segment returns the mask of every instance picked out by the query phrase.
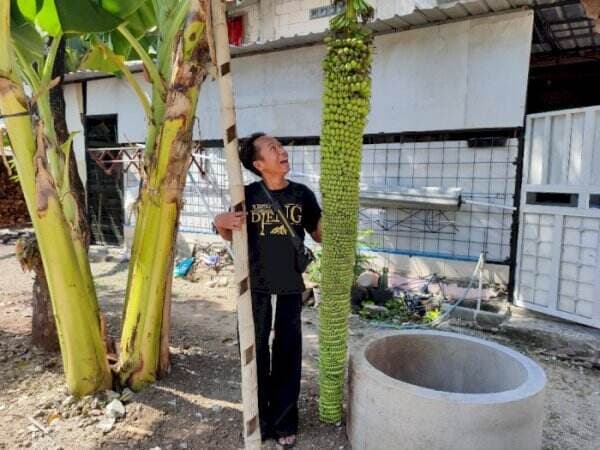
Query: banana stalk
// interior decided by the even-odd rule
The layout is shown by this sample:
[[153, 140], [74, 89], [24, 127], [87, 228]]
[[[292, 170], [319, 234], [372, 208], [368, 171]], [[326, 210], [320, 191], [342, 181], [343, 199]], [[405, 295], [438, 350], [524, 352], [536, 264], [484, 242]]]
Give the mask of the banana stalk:
[[93, 302], [79, 263], [70, 227], [63, 212], [59, 190], [48, 168], [47, 144], [41, 120], [37, 125], [35, 140], [29, 104], [17, 75], [10, 34], [10, 1], [0, 2], [0, 114], [5, 115], [4, 119], [15, 158], [16, 167], [23, 192], [36, 234], [40, 251], [47, 276], [59, 337], [67, 386], [74, 395], [85, 395], [111, 386], [112, 381], [101, 336], [97, 311], [93, 307]]
[[369, 108], [371, 83], [370, 74], [372, 55], [372, 39], [370, 33], [358, 24], [358, 17], [365, 18], [372, 14], [372, 8], [362, 0], [348, 0], [344, 12], [332, 19], [330, 35], [325, 40], [327, 52], [324, 62], [324, 87], [321, 144], [321, 188], [323, 203], [323, 214], [322, 269], [319, 341], [320, 394], [319, 405], [320, 419], [326, 422], [335, 423], [341, 421], [344, 379], [347, 355], [348, 319], [350, 308], [350, 292], [353, 281], [353, 272], [357, 234], [359, 201], [359, 184], [363, 135]]
[[[182, 204], [182, 195], [191, 156], [192, 127], [199, 93], [199, 87], [206, 76], [206, 68], [209, 61], [209, 53], [206, 35], [210, 11], [208, 0], [190, 0], [182, 32], [177, 37], [173, 67], [166, 93], [164, 116], [157, 124], [156, 142], [147, 165], [147, 179], [140, 192], [138, 222], [135, 227], [142, 227], [140, 235], [154, 237], [141, 243], [141, 239], [136, 238], [132, 255], [120, 346], [119, 375], [122, 383], [138, 389], [156, 380], [160, 360], [163, 365], [168, 363], [163, 345], [163, 358], [161, 358], [161, 338], [169, 331], [163, 328], [164, 313], [169, 311], [168, 305], [170, 282], [178, 220]], [[167, 372], [167, 367], [160, 367], [160, 372]]]

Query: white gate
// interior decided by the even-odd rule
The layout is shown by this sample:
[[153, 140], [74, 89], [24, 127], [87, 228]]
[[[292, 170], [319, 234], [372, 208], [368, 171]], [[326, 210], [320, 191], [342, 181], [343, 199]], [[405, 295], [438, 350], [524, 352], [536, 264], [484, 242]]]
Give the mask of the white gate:
[[527, 116], [515, 291], [515, 303], [530, 309], [600, 328], [600, 106], [587, 108], [564, 110]]

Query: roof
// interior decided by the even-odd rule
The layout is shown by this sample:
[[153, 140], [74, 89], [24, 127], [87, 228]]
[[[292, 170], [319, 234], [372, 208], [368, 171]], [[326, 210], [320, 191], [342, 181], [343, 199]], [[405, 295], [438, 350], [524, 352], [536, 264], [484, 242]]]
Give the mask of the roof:
[[[69, 73], [65, 75], [64, 80], [65, 83], [70, 83], [87, 80], [107, 78], [112, 78], [115, 76], [108, 73], [92, 70], [78, 70], [78, 71]], [[125, 63], [126, 65], [132, 73], [138, 73], [143, 71], [143, 63], [138, 60], [134, 61], [126, 61]]]
[[[461, 0], [457, 1], [437, 0], [412, 0], [404, 5], [405, 11], [390, 18], [378, 18], [367, 25], [377, 34], [382, 34], [395, 32], [458, 20], [464, 20], [472, 17], [506, 11], [529, 5], [534, 0]], [[281, 37], [271, 40], [254, 42], [238, 46], [231, 46], [231, 54], [233, 58], [258, 53], [263, 53], [293, 48], [313, 45], [321, 43], [326, 34], [326, 29], [322, 32], [301, 34]], [[101, 72], [85, 70], [67, 74], [64, 82], [71, 82], [103, 78], [112, 76]], [[127, 62], [131, 72], [138, 72], [143, 70], [143, 64], [139, 61]], [[416, 5], [423, 5], [429, 3], [433, 6], [429, 8]]]
[[[469, 19], [478, 16], [488, 15], [530, 6], [534, 0], [462, 0], [456, 1], [438, 0], [418, 1], [406, 2], [405, 11], [388, 18], [377, 18], [371, 22], [367, 26], [373, 30], [375, 34], [387, 34], [427, 26]], [[231, 47], [232, 56], [236, 56], [273, 51], [305, 46], [320, 43], [326, 34], [326, 29], [322, 32], [280, 37], [273, 40], [252, 43]], [[432, 4], [430, 8], [420, 6], [428, 3]]]
[[[377, 34], [385, 34], [444, 23], [469, 19], [474, 17], [495, 14], [521, 8], [534, 8], [534, 33], [532, 47], [532, 54], [549, 55], [565, 52], [596, 50], [600, 51], [600, 34], [595, 32], [595, 21], [587, 18], [580, 0], [461, 0], [457, 1], [437, 0], [412, 0], [404, 5], [405, 11], [388, 18], [378, 18], [367, 25]], [[259, 53], [263, 53], [320, 44], [325, 36], [326, 31], [281, 37], [273, 40], [255, 42], [231, 47], [232, 58]], [[65, 81], [69, 82], [110, 77], [110, 75], [92, 71], [80, 71], [66, 75]], [[140, 61], [127, 62], [131, 72], [140, 72], [144, 68]]]
[[596, 32], [596, 21], [588, 18], [581, 0], [562, 0], [558, 1], [534, 0], [535, 17], [534, 22], [534, 33], [532, 47], [532, 54], [536, 55], [543, 54], [573, 53], [600, 49], [600, 34]]

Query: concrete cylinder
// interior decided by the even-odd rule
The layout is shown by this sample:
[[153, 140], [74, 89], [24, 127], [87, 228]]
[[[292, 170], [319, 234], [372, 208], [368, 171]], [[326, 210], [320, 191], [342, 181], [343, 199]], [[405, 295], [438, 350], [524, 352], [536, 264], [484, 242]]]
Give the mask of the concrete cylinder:
[[530, 359], [506, 347], [480, 339], [447, 332], [412, 330], [383, 334], [367, 339], [351, 354], [349, 371], [348, 438], [354, 450], [389, 450], [394, 449], [417, 450], [539, 450], [541, 446], [546, 377], [542, 369]]

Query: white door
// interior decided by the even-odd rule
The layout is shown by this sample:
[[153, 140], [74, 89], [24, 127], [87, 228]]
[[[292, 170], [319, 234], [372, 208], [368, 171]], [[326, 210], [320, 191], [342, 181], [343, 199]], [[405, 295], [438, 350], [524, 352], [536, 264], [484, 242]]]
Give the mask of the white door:
[[517, 263], [515, 290], [515, 303], [520, 306], [595, 327], [600, 328], [600, 106], [535, 114], [527, 117]]

